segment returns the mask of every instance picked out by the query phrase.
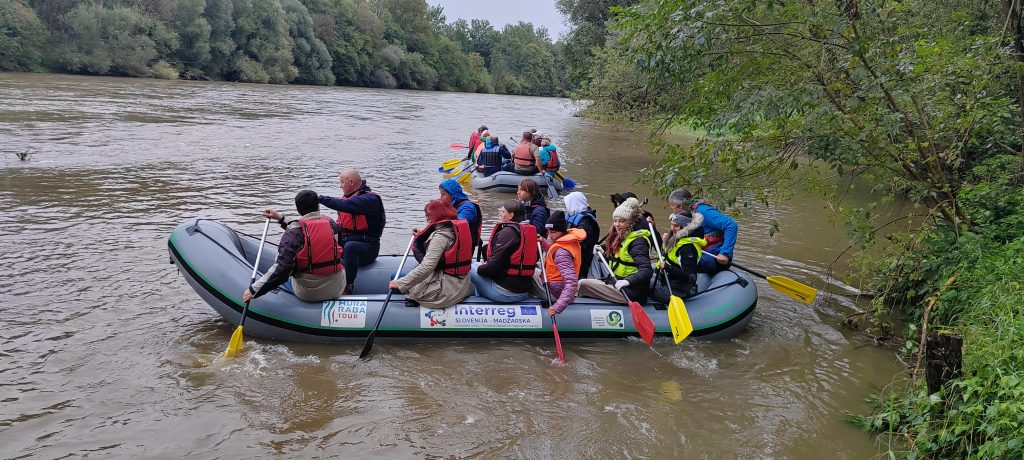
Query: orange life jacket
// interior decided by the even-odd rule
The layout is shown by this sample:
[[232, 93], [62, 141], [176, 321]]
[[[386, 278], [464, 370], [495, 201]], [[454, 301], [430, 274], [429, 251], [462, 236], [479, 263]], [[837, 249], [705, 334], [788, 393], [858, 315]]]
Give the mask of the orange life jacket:
[[532, 166], [535, 164], [535, 160], [530, 148], [532, 144], [528, 142], [522, 141], [515, 148], [513, 152], [513, 161], [515, 165], [524, 168]]
[[519, 236], [519, 246], [510, 257], [509, 266], [505, 273], [510, 276], [520, 276], [527, 277], [533, 275], [539, 258], [537, 247], [537, 230], [532, 224], [526, 223], [501, 222], [496, 225], [492, 231], [490, 240], [488, 244], [487, 257], [489, 261], [491, 258], [493, 245], [495, 237], [502, 228], [509, 227], [516, 229]]
[[343, 247], [337, 244], [333, 229], [328, 218], [322, 216], [315, 218], [307, 219], [303, 218], [299, 220], [303, 234], [304, 240], [303, 244], [296, 254], [294, 270], [320, 276], [324, 276], [339, 272], [344, 268], [342, 261]]
[[[368, 231], [368, 223], [365, 215], [356, 215], [340, 211], [338, 211], [338, 218], [337, 222], [347, 234], [363, 233]], [[367, 192], [356, 192], [352, 197], [362, 195]], [[345, 200], [350, 199], [351, 197], [342, 196], [338, 199]], [[368, 192], [372, 194], [374, 192]]]
[[563, 274], [559, 271], [554, 259], [554, 254], [556, 249], [564, 249], [568, 251], [572, 257], [577, 276], [580, 272], [582, 257], [581, 243], [587, 236], [585, 231], [581, 229], [571, 228], [568, 233], [557, 240], [549, 247], [545, 259], [545, 266], [548, 282], [559, 282], [564, 281]]
[[451, 246], [445, 250], [442, 260], [438, 266], [445, 274], [462, 277], [468, 274], [471, 267], [473, 250], [474, 246], [470, 229], [468, 222], [462, 219], [439, 221], [430, 225], [417, 234], [414, 241], [414, 255], [418, 261], [422, 261], [425, 254], [427, 240], [432, 233], [443, 224], [453, 227], [455, 234], [455, 239]]

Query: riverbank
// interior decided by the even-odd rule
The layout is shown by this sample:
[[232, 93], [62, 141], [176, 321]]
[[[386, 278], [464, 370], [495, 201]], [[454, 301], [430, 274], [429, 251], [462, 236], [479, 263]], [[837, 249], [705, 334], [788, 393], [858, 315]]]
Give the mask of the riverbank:
[[[959, 197], [975, 225], [959, 231], [940, 225], [892, 245], [890, 253], [898, 254], [880, 262], [879, 266], [887, 267], [875, 306], [878, 318], [904, 313], [914, 319], [905, 333], [904, 353], [912, 369], [910, 379], [879, 395], [874, 414], [854, 418], [859, 425], [890, 439], [890, 448], [901, 456], [922, 456], [944, 458], [1018, 458], [1024, 446], [1024, 318], [1024, 166], [1018, 156], [1004, 155], [991, 158], [972, 172]], [[919, 337], [925, 329], [928, 337], [938, 331], [963, 337], [962, 372], [934, 394], [929, 394], [924, 377], [924, 362]]]

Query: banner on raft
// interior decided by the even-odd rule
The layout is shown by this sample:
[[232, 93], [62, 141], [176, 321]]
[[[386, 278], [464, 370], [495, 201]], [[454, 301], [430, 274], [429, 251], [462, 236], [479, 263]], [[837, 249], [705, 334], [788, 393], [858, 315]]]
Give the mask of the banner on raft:
[[458, 305], [444, 309], [433, 309], [420, 306], [420, 327], [428, 329], [463, 328], [512, 329], [541, 329], [543, 325], [541, 308], [535, 305]]
[[367, 300], [338, 300], [323, 302], [322, 307], [322, 312], [320, 326], [339, 328], [364, 328], [366, 321]]

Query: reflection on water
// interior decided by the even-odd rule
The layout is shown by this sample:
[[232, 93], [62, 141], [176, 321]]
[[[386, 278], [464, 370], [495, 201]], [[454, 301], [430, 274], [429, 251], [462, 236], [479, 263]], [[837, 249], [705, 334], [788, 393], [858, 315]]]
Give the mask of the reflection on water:
[[[890, 354], [868, 347], [838, 324], [855, 305], [840, 295], [807, 307], [760, 284], [761, 302], [748, 332], [725, 344], [688, 341], [677, 348], [665, 337], [648, 350], [639, 340], [571, 341], [565, 343], [568, 365], [552, 365], [555, 350], [549, 341], [378, 342], [372, 362], [354, 362], [361, 344], [331, 346], [247, 340], [244, 356], [221, 365], [208, 365], [223, 349], [232, 330], [189, 288], [167, 262], [166, 235], [179, 221], [197, 216], [221, 220], [251, 234], [262, 230], [256, 211], [268, 205], [290, 211], [295, 190], [308, 187], [326, 194], [338, 194], [337, 171], [356, 167], [385, 200], [389, 220], [382, 253], [401, 253], [411, 227], [421, 225], [423, 202], [438, 195], [436, 166], [465, 152], [446, 148], [483, 122], [504, 139], [532, 126], [554, 134], [569, 172], [604, 220], [613, 209], [607, 195], [631, 189], [644, 197], [650, 190], [633, 184], [635, 171], [651, 164], [643, 137], [614, 127], [571, 117], [565, 101], [556, 99], [339, 88], [292, 87], [16, 74], [0, 74], [0, 251], [4, 260], [0, 282], [0, 402], [0, 457], [87, 455], [236, 457], [350, 455], [489, 457], [652, 457], [685, 456], [729, 457], [864, 458], [877, 451], [870, 438], [842, 422], [843, 411], [860, 411], [871, 386], [887, 382], [896, 369]], [[787, 222], [784, 234], [768, 239], [766, 219], [756, 214], [740, 219], [743, 238], [738, 255], [750, 266], [821, 286], [822, 269], [841, 251], [841, 233], [816, 214], [814, 199], [774, 211]], [[499, 203], [511, 195], [472, 194], [493, 224]], [[653, 195], [650, 209], [659, 217], [669, 212]], [[27, 163], [6, 152], [34, 150]]]

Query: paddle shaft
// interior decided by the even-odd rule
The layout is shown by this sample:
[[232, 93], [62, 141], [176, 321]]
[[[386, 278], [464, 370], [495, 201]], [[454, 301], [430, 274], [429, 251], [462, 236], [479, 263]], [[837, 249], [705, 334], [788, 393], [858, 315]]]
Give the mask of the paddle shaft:
[[[373, 329], [368, 336], [361, 352], [358, 358], [365, 360], [368, 356], [369, 352], [372, 347], [374, 337], [381, 323], [387, 307], [393, 294], [394, 290], [389, 288], [389, 290], [375, 324]], [[410, 240], [399, 266], [394, 276], [393, 281], [398, 279], [410, 252], [415, 239], [415, 234]]]
[[735, 267], [754, 275], [763, 279], [768, 279], [768, 277], [767, 276], [763, 274], [748, 268], [742, 266], [736, 263], [731, 261], [730, 264]]
[[[595, 252], [599, 258], [608, 270], [611, 277], [617, 281], [618, 280], [606, 259], [603, 256], [603, 252]], [[621, 293], [622, 293], [628, 304], [628, 303], [632, 302], [626, 293], [624, 289], [616, 289]]]
[[[650, 230], [652, 234], [652, 240], [655, 247], [659, 262], [663, 260], [662, 256], [662, 252], [657, 240], [655, 233], [656, 232], [652, 223], [648, 221], [648, 225]], [[668, 274], [666, 269], [661, 269], [670, 297], [673, 296], [672, 290], [669, 279]]]
[[[552, 323], [552, 328], [556, 345], [556, 350], [558, 358], [561, 362], [565, 361], [557, 328], [557, 323], [555, 317], [558, 314], [550, 316]], [[543, 279], [543, 283], [547, 300], [549, 305], [549, 309], [553, 307], [553, 302], [550, 293], [546, 271], [546, 262], [542, 256], [541, 261], [541, 266]], [[538, 250], [538, 254], [545, 255], [539, 240], [537, 243]]]
[[[263, 250], [271, 219], [267, 217], [262, 234], [256, 257], [254, 262], [249, 284], [250, 288], [254, 282], [255, 282], [259, 264]], [[239, 327], [242, 327], [247, 316], [247, 313], [251, 300], [245, 302], [241, 318], [239, 323]]]

